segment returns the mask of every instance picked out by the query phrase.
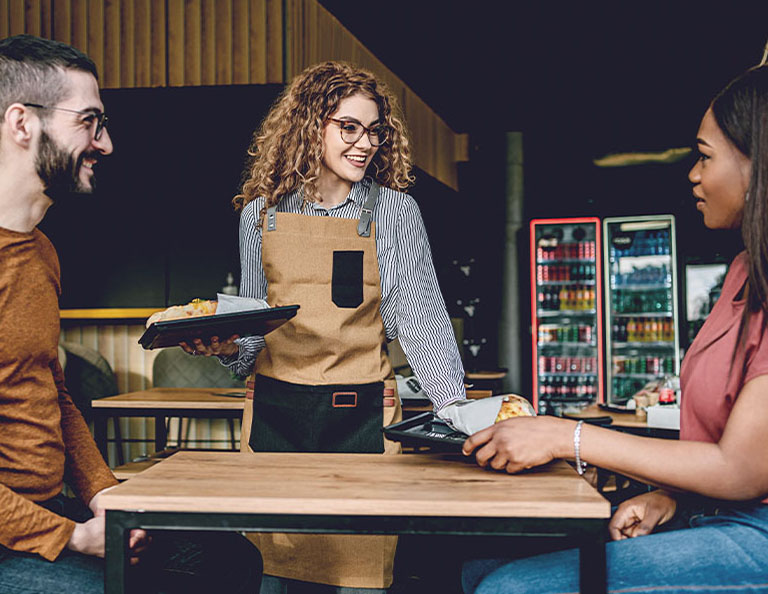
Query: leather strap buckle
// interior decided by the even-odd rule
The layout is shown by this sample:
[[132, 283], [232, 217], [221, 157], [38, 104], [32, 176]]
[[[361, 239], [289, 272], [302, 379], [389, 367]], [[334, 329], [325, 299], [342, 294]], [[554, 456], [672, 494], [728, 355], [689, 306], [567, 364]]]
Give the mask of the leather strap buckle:
[[334, 392], [332, 395], [332, 406], [335, 408], [357, 407], [357, 392]]

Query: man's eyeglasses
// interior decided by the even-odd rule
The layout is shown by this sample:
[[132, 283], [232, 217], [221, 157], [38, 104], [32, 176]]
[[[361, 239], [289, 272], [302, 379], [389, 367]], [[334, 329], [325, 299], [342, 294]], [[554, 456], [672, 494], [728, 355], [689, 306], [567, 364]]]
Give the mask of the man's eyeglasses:
[[359, 141], [363, 133], [367, 133], [371, 145], [378, 148], [386, 142], [388, 134], [388, 130], [386, 126], [382, 124], [376, 124], [369, 128], [355, 120], [345, 120], [334, 118], [327, 118], [339, 126], [342, 140], [347, 144], [354, 144]]
[[42, 109], [54, 110], [67, 112], [85, 116], [84, 121], [90, 124], [94, 122], [96, 123], [94, 135], [94, 140], [99, 140], [102, 135], [103, 131], [107, 124], [108, 118], [105, 113], [100, 112], [75, 110], [64, 108], [48, 106], [32, 103], [24, 103], [23, 105], [27, 107], [32, 107]]

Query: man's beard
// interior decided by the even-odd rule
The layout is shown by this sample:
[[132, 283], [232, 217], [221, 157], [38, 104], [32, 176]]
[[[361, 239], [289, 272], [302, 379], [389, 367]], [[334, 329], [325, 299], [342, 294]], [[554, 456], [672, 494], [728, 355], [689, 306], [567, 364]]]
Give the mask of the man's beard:
[[85, 151], [76, 158], [63, 149], [48, 135], [46, 131], [42, 130], [36, 158], [36, 166], [37, 172], [45, 187], [44, 192], [53, 200], [68, 194], [91, 194], [95, 187], [95, 181], [92, 176], [89, 183], [84, 183], [79, 179], [79, 174], [84, 158], [95, 155], [95, 153]]

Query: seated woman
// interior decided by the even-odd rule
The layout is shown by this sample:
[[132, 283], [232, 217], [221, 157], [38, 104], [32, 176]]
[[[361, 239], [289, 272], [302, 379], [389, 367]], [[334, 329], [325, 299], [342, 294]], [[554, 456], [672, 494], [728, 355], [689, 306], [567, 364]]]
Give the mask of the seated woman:
[[[609, 592], [768, 592], [768, 360], [767, 305], [768, 291], [768, 65], [748, 70], [717, 95], [704, 115], [696, 138], [700, 156], [689, 175], [697, 208], [703, 214], [705, 226], [712, 229], [741, 229], [746, 249], [732, 263], [719, 300], [687, 354], [681, 370], [682, 402], [680, 441], [645, 438], [553, 417], [511, 419], [475, 434], [464, 443], [464, 454], [475, 453], [478, 464], [512, 473], [560, 458], [574, 457], [581, 472], [584, 461], [635, 478], [658, 488], [622, 503], [609, 523], [612, 542], [607, 545], [607, 583]], [[519, 560], [489, 560], [466, 563], [462, 576], [465, 593], [578, 592], [578, 551], [570, 550]], [[675, 516], [685, 523], [683, 529], [658, 531]]]

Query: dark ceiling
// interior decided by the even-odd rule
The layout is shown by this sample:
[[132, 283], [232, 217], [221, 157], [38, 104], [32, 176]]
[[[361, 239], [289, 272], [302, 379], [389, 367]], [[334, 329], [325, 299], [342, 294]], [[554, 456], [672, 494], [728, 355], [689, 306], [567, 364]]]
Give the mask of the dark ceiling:
[[563, 146], [596, 156], [614, 151], [658, 149], [691, 144], [700, 117], [712, 95], [732, 77], [760, 60], [768, 35], [768, 0], [715, 2], [680, 0], [615, 1], [611, 2], [519, 0], [385, 0], [377, 3], [346, 0], [320, 0], [352, 33], [432, 107], [457, 132], [483, 133], [489, 130], [535, 132], [566, 140]]

